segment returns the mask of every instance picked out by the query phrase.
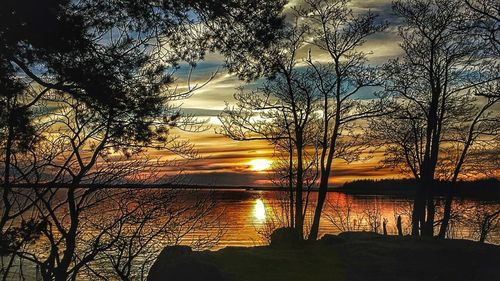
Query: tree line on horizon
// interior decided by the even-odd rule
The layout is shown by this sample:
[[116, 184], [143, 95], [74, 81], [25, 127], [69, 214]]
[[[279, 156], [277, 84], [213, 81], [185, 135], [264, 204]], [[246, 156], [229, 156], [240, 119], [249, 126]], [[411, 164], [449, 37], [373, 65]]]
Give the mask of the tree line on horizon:
[[[485, 199], [496, 200], [498, 199], [500, 187], [500, 181], [495, 178], [486, 178], [469, 181], [459, 181], [455, 183], [445, 180], [439, 180], [435, 182], [436, 195], [446, 195], [447, 188], [455, 188], [455, 195], [461, 197], [478, 196]], [[337, 188], [348, 191], [350, 190], [354, 191], [358, 190], [363, 192], [378, 191], [406, 191], [410, 194], [415, 191], [419, 183], [417, 180], [409, 178], [404, 178], [402, 179], [380, 179], [376, 180], [368, 179], [361, 179], [348, 182]]]
[[[83, 184], [104, 184], [134, 178], [141, 180], [145, 167], [151, 171], [170, 164], [182, 171], [182, 163], [149, 158], [147, 149], [165, 150], [186, 160], [198, 158], [194, 145], [174, 134], [174, 129], [195, 132], [202, 130], [202, 122], [184, 114], [174, 102], [188, 98], [212, 79], [202, 84], [191, 84], [191, 74], [209, 51], [223, 54], [227, 69], [246, 82], [261, 79], [265, 82], [255, 90], [239, 89], [235, 95], [236, 105], [227, 107], [219, 116], [222, 125], [218, 132], [234, 140], [267, 140], [275, 149], [274, 183], [287, 191], [287, 226], [296, 230], [302, 239], [316, 240], [330, 182], [339, 160], [349, 162], [367, 159], [376, 149], [385, 152], [381, 166], [397, 169], [419, 182], [412, 210], [412, 235], [435, 236], [446, 238], [455, 188], [449, 188], [443, 218], [436, 218], [435, 189], [437, 180], [448, 180], [455, 184], [460, 178], [498, 173], [499, 162], [499, 130], [500, 68], [499, 15], [493, 0], [397, 0], [392, 3], [392, 9], [399, 19], [397, 32], [403, 54], [380, 65], [371, 65], [364, 45], [371, 36], [388, 32], [389, 24], [372, 12], [357, 14], [352, 11], [349, 0], [307, 0], [285, 12], [285, 1], [247, 0], [132, 1], [6, 0], [0, 11], [0, 116], [1, 170], [0, 256], [10, 256], [9, 266], [19, 257], [39, 266], [43, 280], [75, 280], [83, 273], [106, 279], [97, 261], [108, 260], [120, 280], [131, 280], [133, 272], [130, 264], [146, 249], [142, 225], [154, 221], [141, 206], [172, 205], [179, 200], [168, 194], [142, 201], [137, 194], [116, 195], [97, 188], [79, 188]], [[120, 215], [103, 225], [98, 225], [96, 203], [111, 199]], [[208, 206], [197, 209], [168, 209], [169, 214], [184, 214], [196, 221], [207, 214]], [[176, 72], [182, 65], [190, 68], [185, 87], [177, 87]], [[36, 188], [17, 190], [16, 184], [65, 184], [67, 188]], [[46, 240], [46, 254], [31, 252], [29, 244]], [[87, 241], [82, 227], [101, 227], [95, 236]], [[304, 222], [308, 208], [315, 209], [309, 229]], [[314, 186], [318, 188], [317, 201], [310, 203], [309, 193]], [[138, 243], [137, 253], [124, 252], [133, 243]], [[130, 237], [123, 230], [133, 226], [138, 231]], [[186, 221], [175, 221], [175, 226], [186, 225], [198, 229]], [[10, 266], [2, 267], [5, 281]], [[129, 259], [118, 260], [114, 253]], [[165, 209], [154, 209], [159, 215]], [[88, 214], [94, 212], [94, 221]]]

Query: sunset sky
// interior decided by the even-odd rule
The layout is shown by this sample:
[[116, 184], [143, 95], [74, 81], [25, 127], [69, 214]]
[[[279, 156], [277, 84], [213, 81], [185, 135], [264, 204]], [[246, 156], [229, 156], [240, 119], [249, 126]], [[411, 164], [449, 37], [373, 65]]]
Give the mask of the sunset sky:
[[[194, 134], [190, 133], [180, 133], [182, 137], [190, 140], [199, 151], [201, 159], [191, 161], [185, 165], [186, 181], [193, 184], [250, 186], [269, 185], [269, 176], [267, 171], [259, 171], [252, 165], [251, 161], [272, 161], [273, 152], [272, 147], [263, 141], [234, 141], [216, 133], [217, 128], [220, 123], [217, 116], [224, 108], [226, 103], [230, 104], [234, 103], [233, 95], [238, 87], [255, 88], [261, 81], [246, 83], [227, 73], [223, 66], [223, 59], [217, 54], [209, 54], [203, 62], [199, 63], [192, 76], [192, 84], [201, 83], [209, 78], [213, 73], [217, 72], [214, 78], [204, 87], [196, 91], [194, 95], [180, 104], [182, 110], [186, 113], [208, 120], [207, 124], [211, 127], [203, 132]], [[353, 11], [357, 13], [364, 13], [370, 11], [379, 15], [380, 19], [388, 22], [389, 26], [385, 32], [371, 36], [363, 46], [363, 50], [369, 54], [370, 64], [380, 64], [399, 55], [401, 51], [398, 45], [399, 39], [396, 34], [398, 20], [391, 10], [391, 0], [358, 0], [351, 3]], [[395, 171], [375, 169], [381, 156], [380, 152], [368, 160], [347, 164], [340, 161], [335, 162], [331, 183], [336, 184], [361, 178], [392, 178], [401, 176]], [[187, 72], [184, 68], [176, 73], [178, 88], [185, 87]], [[313, 58], [320, 61], [326, 58], [325, 54], [313, 49], [312, 54]], [[300, 0], [293, 0], [287, 6], [287, 13], [293, 5], [300, 5]], [[309, 48], [305, 47], [301, 53], [305, 55]]]

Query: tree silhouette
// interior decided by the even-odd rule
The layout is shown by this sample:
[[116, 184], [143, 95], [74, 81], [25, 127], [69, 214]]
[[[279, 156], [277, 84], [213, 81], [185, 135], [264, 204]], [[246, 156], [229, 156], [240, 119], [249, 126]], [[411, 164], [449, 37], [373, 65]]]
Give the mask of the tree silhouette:
[[289, 26], [282, 39], [263, 56], [262, 62], [275, 70], [272, 76], [257, 90], [247, 92], [243, 90], [234, 95], [238, 104], [234, 107], [227, 107], [219, 117], [222, 123], [221, 133], [235, 140], [247, 140], [264, 139], [270, 142], [275, 148], [275, 154], [280, 160], [274, 164], [274, 181], [280, 185], [286, 184], [289, 194], [289, 216], [290, 226], [295, 228], [302, 238], [305, 208], [304, 204], [303, 192], [314, 184], [316, 176], [316, 149], [319, 143], [315, 136], [319, 133], [318, 118], [317, 112], [319, 97], [314, 87], [314, 78], [310, 69], [305, 69], [299, 66], [298, 53], [305, 43], [304, 38], [307, 28], [296, 23]]
[[[4, 170], [2, 189], [2, 207], [9, 212], [2, 211], [2, 220], [12, 222], [20, 214], [19, 210], [11, 211], [12, 201], [22, 198], [9, 192], [13, 169], [22, 176], [15, 183], [53, 184], [56, 188], [34, 188], [29, 191], [37, 193], [22, 210], [28, 210], [31, 205], [37, 209], [38, 218], [45, 223], [42, 233], [49, 242], [49, 253], [44, 259], [28, 252], [21, 255], [40, 265], [44, 279], [66, 280], [77, 276], [82, 268], [108, 246], [99, 245], [103, 237], [98, 234], [88, 252], [80, 253], [76, 243], [81, 236], [82, 214], [93, 204], [89, 198], [102, 198], [107, 196], [94, 188], [80, 189], [80, 184], [109, 182], [109, 172], [116, 171], [109, 155], [115, 153], [125, 158], [134, 156], [147, 147], [162, 148], [189, 158], [193, 153], [192, 146], [180, 141], [170, 133], [173, 127], [190, 130], [198, 128], [197, 122], [181, 116], [179, 109], [169, 103], [187, 97], [202, 85], [193, 85], [188, 81], [188, 91], [181, 92], [169, 87], [173, 82], [173, 75], [182, 61], [194, 68], [207, 51], [218, 51], [223, 54], [230, 69], [242, 76], [251, 76], [260, 69], [243, 72], [241, 65], [250, 64], [253, 57], [273, 40], [273, 31], [281, 27], [282, 19], [279, 15], [284, 4], [279, 1], [259, 1], [260, 5], [255, 5], [255, 1], [236, 0], [220, 1], [175, 1], [171, 3], [154, 1], [47, 1], [5, 1], [0, 12], [0, 47], [1, 83], [7, 87], [1, 93], [1, 107], [7, 109], [7, 114], [1, 116], [2, 134], [6, 132]], [[41, 108], [43, 117], [37, 118], [30, 113], [36, 108]], [[43, 146], [34, 143], [42, 136]], [[41, 120], [50, 120], [49, 125], [42, 125]], [[41, 130], [34, 130], [34, 125], [41, 125]], [[65, 184], [67, 188], [58, 188], [58, 184]], [[64, 216], [62, 210], [68, 211], [69, 217]], [[261, 16], [250, 15], [250, 10]]]
[[465, 0], [464, 2], [470, 10], [470, 13], [468, 17], [469, 24], [466, 30], [471, 33], [480, 35], [486, 42], [490, 43], [491, 50], [486, 51], [492, 51], [498, 55], [500, 52], [500, 39], [498, 34], [500, 30], [500, 10], [494, 0]]
[[[464, 31], [469, 24], [467, 20], [468, 13], [459, 1], [397, 1], [393, 3], [393, 10], [405, 21], [399, 29], [399, 34], [402, 39], [403, 56], [385, 65], [385, 72], [387, 76], [386, 91], [394, 94], [397, 99], [397, 109], [391, 119], [375, 125], [375, 135], [380, 130], [380, 136], [387, 139], [392, 133], [394, 142], [388, 146], [386, 163], [403, 163], [415, 178], [419, 179], [421, 183], [416, 195], [412, 217], [412, 234], [433, 236], [435, 220], [435, 206], [433, 192], [433, 183], [440, 173], [441, 152], [445, 150], [450, 127], [467, 124], [473, 132], [480, 119], [488, 123], [486, 131], [492, 129], [487, 112], [496, 99], [487, 99], [484, 106], [475, 106], [474, 102], [484, 102], [482, 98], [476, 99], [470, 90], [479, 86], [496, 87], [492, 84], [498, 78], [494, 71], [497, 67], [491, 56], [485, 56], [483, 37]], [[468, 141], [465, 141], [463, 156], [467, 153]], [[456, 169], [460, 170], [460, 159], [456, 164]]]
[[311, 59], [307, 63], [315, 71], [315, 82], [321, 98], [322, 123], [319, 158], [320, 176], [318, 199], [309, 236], [310, 241], [317, 239], [322, 211], [325, 202], [334, 159], [338, 158], [350, 161], [354, 160], [359, 156], [362, 149], [355, 144], [358, 138], [353, 137], [355, 122], [367, 118], [383, 114], [385, 100], [376, 98], [372, 101], [364, 101], [357, 96], [360, 90], [381, 85], [377, 69], [367, 65], [366, 53], [359, 50], [368, 36], [381, 31], [385, 28], [385, 24], [376, 22], [376, 16], [371, 13], [355, 15], [348, 6], [348, 1], [337, 1], [307, 0], [305, 6], [296, 10], [308, 24], [310, 28], [308, 35], [311, 36], [311, 44], [328, 54], [328, 63], [316, 62]]

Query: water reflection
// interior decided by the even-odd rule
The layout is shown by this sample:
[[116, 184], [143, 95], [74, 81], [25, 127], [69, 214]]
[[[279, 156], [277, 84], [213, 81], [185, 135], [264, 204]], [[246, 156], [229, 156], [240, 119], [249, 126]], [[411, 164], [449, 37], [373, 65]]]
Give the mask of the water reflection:
[[265, 222], [266, 218], [266, 211], [264, 203], [262, 199], [256, 199], [254, 208], [253, 213], [255, 220], [260, 223]]
[[[283, 205], [281, 193], [272, 191], [226, 190], [217, 190], [214, 195], [220, 210], [225, 214], [221, 220], [226, 227], [225, 232], [216, 248], [220, 248], [228, 246], [252, 246], [266, 244], [267, 240], [263, 239], [262, 233], [268, 233], [274, 227], [279, 227], [287, 223], [285, 218], [289, 210], [287, 204]], [[327, 201], [321, 220], [320, 229], [320, 236], [327, 233], [336, 234], [345, 231], [370, 231], [375, 230], [381, 233], [385, 221], [388, 234], [397, 235], [396, 221], [401, 215], [403, 232], [407, 236], [411, 230], [410, 220], [413, 198], [401, 196], [373, 196], [351, 195], [333, 192], [328, 192]], [[453, 207], [454, 219], [447, 237], [452, 238], [477, 240], [477, 228], [480, 224], [482, 215], [474, 212], [478, 207], [487, 210], [498, 210], [500, 204], [496, 201], [485, 201], [470, 199], [456, 199]], [[317, 193], [312, 193], [308, 210], [305, 214], [305, 224], [310, 225], [315, 206]], [[496, 226], [487, 237], [487, 242], [496, 244], [500, 244], [500, 227]], [[438, 219], [442, 214], [443, 200], [437, 200], [437, 213]], [[478, 223], [472, 222], [477, 217]]]
[[[94, 238], [104, 231], [109, 236], [121, 234], [117, 251], [124, 248], [127, 254], [131, 246], [146, 249], [142, 243], [147, 239], [152, 239], [147, 251], [134, 259], [134, 268], [143, 268], [144, 262], [152, 262], [164, 246], [179, 243], [201, 248], [213, 246], [214, 250], [229, 246], [255, 246], [269, 243], [269, 235], [278, 227], [289, 225], [288, 216], [290, 207], [287, 203], [287, 193], [271, 191], [237, 190], [177, 190], [149, 189], [141, 191], [111, 189], [113, 195], [122, 194], [124, 201], [114, 201], [117, 197], [103, 197], [100, 205], [88, 210], [87, 224], [80, 229], [82, 234], [77, 247], [80, 252], [90, 251]], [[397, 235], [396, 222], [400, 216], [402, 223], [402, 232], [406, 235], [410, 233], [412, 198], [393, 196], [363, 196], [329, 192], [320, 224], [320, 235], [327, 233], [335, 234], [346, 231], [369, 231], [382, 232], [384, 225], [388, 234]], [[480, 239], [480, 232], [486, 214], [499, 210], [500, 206], [499, 201], [484, 201], [468, 199], [458, 199], [454, 201], [452, 221], [446, 237], [476, 240]], [[121, 222], [120, 229], [129, 229], [112, 232], [108, 231], [107, 218], [111, 219], [135, 208], [130, 202], [139, 202], [147, 223], [143, 224], [140, 220], [142, 213], [134, 217], [123, 228]], [[491, 231], [486, 240], [491, 243], [500, 244], [500, 228], [498, 218], [491, 226]], [[306, 232], [311, 223], [317, 197], [317, 193], [312, 193], [309, 206], [305, 213]], [[34, 244], [34, 253], [42, 258], [48, 251], [47, 240], [41, 240]], [[26, 266], [28, 280], [35, 280], [35, 266]], [[436, 202], [438, 218], [442, 216], [443, 199]], [[100, 267], [111, 268], [106, 259], [100, 259]], [[159, 207], [155, 200], [161, 198], [170, 202]], [[113, 204], [128, 202], [123, 208], [116, 208]], [[0, 264], [7, 261], [0, 259]], [[160, 235], [151, 233], [165, 233]]]

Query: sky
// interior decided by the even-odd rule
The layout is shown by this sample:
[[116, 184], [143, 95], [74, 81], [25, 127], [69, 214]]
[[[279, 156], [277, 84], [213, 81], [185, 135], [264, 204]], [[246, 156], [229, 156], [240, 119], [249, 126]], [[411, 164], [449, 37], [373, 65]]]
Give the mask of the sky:
[[[272, 163], [273, 153], [273, 148], [264, 141], [233, 141], [216, 132], [220, 123], [217, 116], [225, 107], [226, 103], [230, 105], [234, 103], [233, 96], [238, 87], [253, 88], [258, 82], [246, 83], [231, 75], [223, 67], [223, 58], [217, 54], [208, 54], [204, 61], [199, 63], [192, 75], [193, 84], [201, 84], [216, 73], [212, 80], [202, 88], [197, 90], [192, 97], [179, 103], [183, 112], [207, 121], [206, 130], [202, 132], [194, 133], [179, 132], [180, 137], [189, 140], [199, 152], [199, 159], [183, 162], [184, 183], [218, 186], [271, 186], [269, 172], [265, 166]], [[399, 40], [396, 33], [398, 20], [391, 10], [391, 1], [385, 0], [358, 0], [350, 2], [354, 13], [362, 13], [370, 11], [379, 15], [380, 19], [387, 21], [390, 26], [383, 32], [369, 37], [362, 50], [369, 53], [369, 64], [381, 64], [400, 55]], [[335, 162], [332, 172], [331, 185], [337, 185], [352, 180], [364, 178], [373, 179], [402, 177], [398, 172], [385, 169], [377, 169], [382, 153], [374, 153], [370, 159], [347, 164], [339, 160]], [[176, 73], [178, 87], [186, 87], [182, 84], [186, 79], [187, 71], [182, 69]], [[301, 0], [291, 0], [286, 8], [286, 13], [293, 6], [300, 5]], [[320, 60], [327, 56], [314, 49], [312, 54], [315, 59]], [[163, 152], [152, 152], [156, 155], [162, 155]]]

